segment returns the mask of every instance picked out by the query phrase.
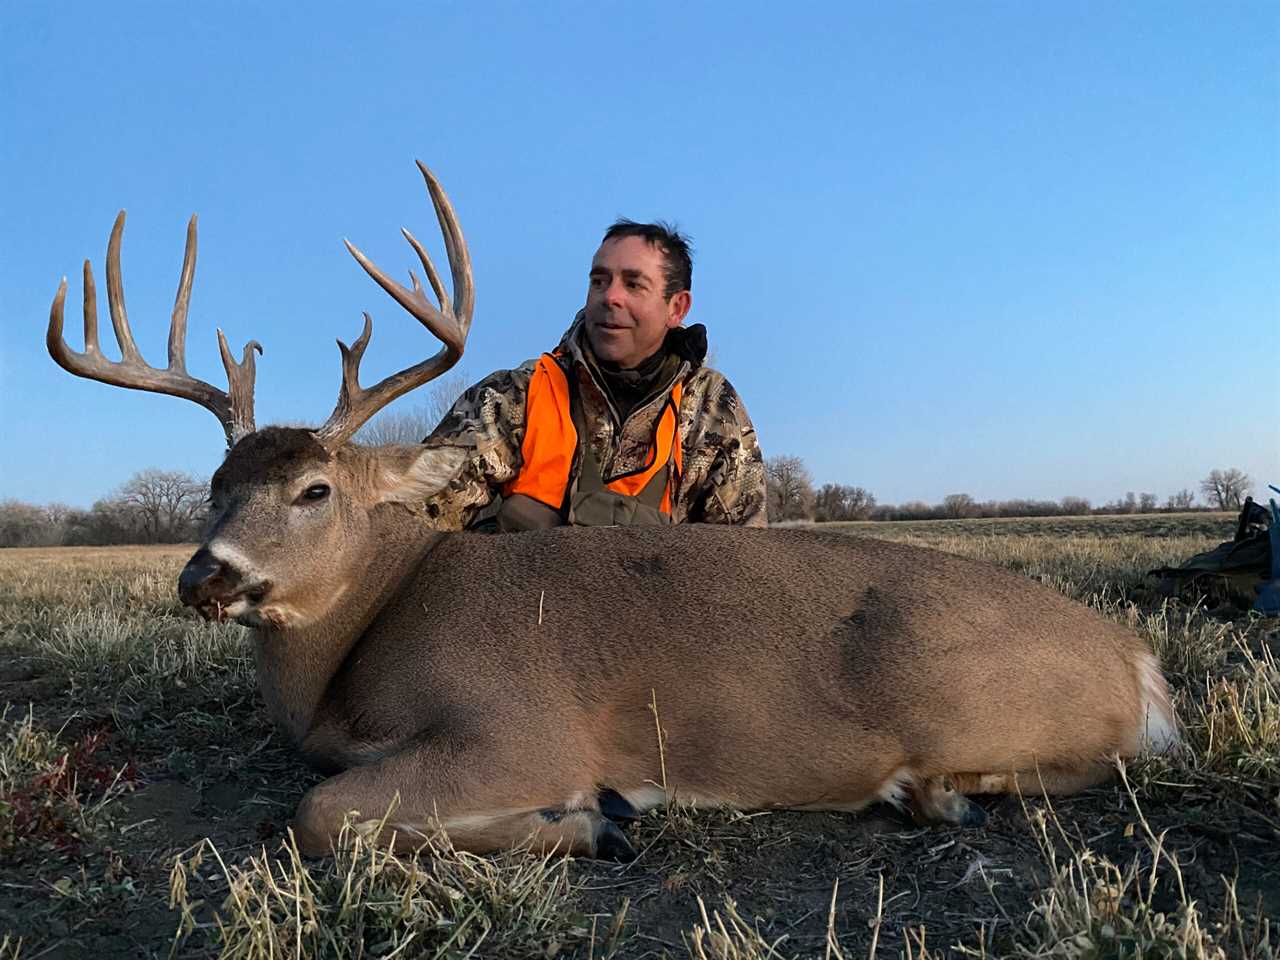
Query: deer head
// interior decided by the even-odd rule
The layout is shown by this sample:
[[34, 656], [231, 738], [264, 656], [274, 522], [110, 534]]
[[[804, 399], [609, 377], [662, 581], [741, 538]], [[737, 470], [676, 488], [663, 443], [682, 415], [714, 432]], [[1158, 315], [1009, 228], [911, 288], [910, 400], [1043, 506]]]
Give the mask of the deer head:
[[453, 207], [433, 174], [418, 161], [439, 220], [452, 273], [451, 299], [425, 249], [407, 229], [402, 232], [416, 253], [440, 306], [433, 305], [413, 270], [411, 291], [387, 276], [350, 242], [345, 245], [369, 275], [443, 343], [437, 353], [366, 388], [359, 386], [359, 366], [373, 329], [367, 312], [362, 333], [350, 347], [341, 341], [342, 377], [338, 401], [328, 420], [316, 430], [274, 427], [255, 430], [253, 405], [255, 341], [250, 341], [237, 364], [220, 329], [217, 336], [229, 386], [227, 393], [189, 375], [185, 367], [186, 324], [196, 258], [196, 217], [189, 222], [183, 268], [170, 327], [168, 368], [148, 366], [134, 343], [125, 308], [119, 260], [125, 213], [116, 218], [107, 253], [108, 303], [122, 359], [112, 362], [100, 353], [95, 289], [89, 261], [84, 262], [84, 351], [72, 351], [63, 337], [63, 314], [67, 283], [62, 280], [52, 306], [46, 344], [53, 359], [70, 373], [109, 384], [192, 399], [214, 413], [223, 427], [229, 452], [212, 479], [210, 522], [206, 538], [179, 578], [181, 600], [211, 618], [232, 617], [253, 626], [291, 627], [316, 620], [338, 603], [378, 551], [372, 529], [375, 512], [386, 505], [421, 502], [438, 491], [455, 475], [465, 454], [457, 449], [432, 450], [416, 446], [365, 448], [348, 442], [360, 427], [391, 401], [448, 371], [462, 356], [475, 305], [469, 253]]

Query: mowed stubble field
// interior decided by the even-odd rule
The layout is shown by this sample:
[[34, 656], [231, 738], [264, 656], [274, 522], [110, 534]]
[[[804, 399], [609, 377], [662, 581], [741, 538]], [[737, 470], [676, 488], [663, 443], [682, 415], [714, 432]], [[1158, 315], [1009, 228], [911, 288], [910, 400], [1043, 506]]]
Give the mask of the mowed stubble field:
[[1232, 516], [1202, 515], [831, 525], [846, 534], [902, 540], [989, 560], [1043, 581], [1140, 630], [1164, 660], [1187, 743], [1177, 756], [1132, 763], [1117, 784], [1051, 802], [1035, 797], [983, 800], [990, 820], [984, 829], [917, 828], [889, 808], [848, 815], [667, 810], [651, 813], [631, 831], [640, 859], [625, 866], [522, 855], [476, 857], [452, 851], [441, 837], [417, 859], [391, 857], [354, 841], [333, 860], [304, 861], [290, 849], [286, 826], [295, 803], [316, 779], [262, 717], [244, 630], [204, 624], [177, 602], [174, 584], [189, 548], [0, 550], [0, 822], [0, 960], [43, 957], [655, 957], [734, 958], [894, 956], [1280, 956], [1280, 896], [1280, 624], [1236, 609], [1207, 610], [1158, 599], [1144, 573], [1230, 538]]

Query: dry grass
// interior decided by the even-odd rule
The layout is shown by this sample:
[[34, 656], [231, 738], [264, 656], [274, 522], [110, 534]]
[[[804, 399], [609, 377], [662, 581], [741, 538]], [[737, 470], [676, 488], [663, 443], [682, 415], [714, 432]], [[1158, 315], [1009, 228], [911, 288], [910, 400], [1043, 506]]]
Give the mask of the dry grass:
[[[181, 913], [174, 949], [193, 947], [202, 939], [217, 956], [231, 960], [424, 956], [450, 958], [472, 956], [483, 947], [490, 956], [549, 957], [588, 939], [591, 930], [574, 908], [567, 860], [517, 851], [497, 857], [481, 857], [454, 849], [447, 837], [438, 832], [424, 837], [417, 856], [401, 856], [370, 845], [348, 820], [331, 861], [308, 863], [301, 858], [291, 832], [272, 855], [263, 850], [239, 863], [228, 864], [210, 840], [203, 841], [191, 855], [176, 857], [170, 879], [170, 905]], [[191, 898], [192, 884], [207, 886], [200, 873], [213, 860], [220, 888], [226, 890], [220, 909], [207, 921], [199, 922], [202, 902]]]
[[350, 832], [333, 860], [305, 862], [283, 829], [293, 805], [312, 779], [263, 722], [243, 630], [203, 624], [180, 607], [173, 590], [184, 548], [0, 551], [0, 703], [13, 703], [0, 720], [0, 960], [61, 950], [62, 955], [260, 957], [554, 956], [750, 960], [853, 956], [1188, 957], [1277, 958], [1280, 938], [1269, 919], [1280, 911], [1280, 623], [1239, 611], [1207, 610], [1155, 597], [1144, 571], [1174, 563], [1231, 535], [1229, 517], [1170, 517], [842, 525], [847, 532], [902, 540], [992, 561], [1048, 584], [1137, 629], [1162, 656], [1187, 744], [1173, 756], [1133, 764], [1121, 785], [1050, 804], [1041, 797], [990, 805], [991, 823], [984, 831], [918, 830], [871, 815], [705, 813], [676, 805], [650, 815], [633, 832], [640, 859], [625, 868], [528, 856], [477, 857], [457, 852], [435, 835], [421, 858], [386, 855]]

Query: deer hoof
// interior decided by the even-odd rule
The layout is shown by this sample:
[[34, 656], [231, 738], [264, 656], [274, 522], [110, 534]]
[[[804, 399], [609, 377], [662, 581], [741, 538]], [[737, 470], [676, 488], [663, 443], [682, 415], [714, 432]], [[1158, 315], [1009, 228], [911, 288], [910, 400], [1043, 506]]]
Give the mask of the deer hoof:
[[981, 827], [986, 824], [988, 816], [985, 810], [977, 803], [967, 798], [961, 797], [964, 803], [963, 809], [959, 811], [959, 818], [957, 825], [964, 827]]
[[628, 863], [636, 859], [637, 853], [624, 833], [616, 824], [609, 820], [602, 818], [595, 837], [595, 855], [597, 859], [621, 863]]
[[627, 823], [637, 821], [642, 818], [637, 808], [618, 792], [606, 787], [599, 790], [597, 800], [600, 812], [606, 818], [616, 823]]

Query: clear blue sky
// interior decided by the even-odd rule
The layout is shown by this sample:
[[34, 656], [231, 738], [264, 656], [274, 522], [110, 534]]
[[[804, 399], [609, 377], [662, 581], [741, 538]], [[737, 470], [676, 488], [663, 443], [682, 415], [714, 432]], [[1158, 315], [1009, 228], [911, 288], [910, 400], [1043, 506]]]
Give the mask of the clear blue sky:
[[79, 348], [80, 262], [91, 256], [100, 283], [103, 344], [111, 344], [102, 259], [115, 211], [128, 208], [123, 270], [131, 321], [144, 356], [161, 366], [188, 215], [200, 213], [200, 251], [187, 352], [192, 372], [223, 386], [213, 330], [221, 325], [236, 345], [258, 338], [258, 423], [324, 419], [338, 395], [337, 337], [354, 338], [365, 308], [376, 320], [365, 383], [434, 351], [435, 342], [366, 278], [340, 245], [346, 235], [398, 276], [414, 261], [399, 226], [442, 248], [413, 158], [431, 164], [455, 202], [472, 251], [479, 304], [464, 367], [474, 379], [552, 346], [583, 300], [589, 259], [605, 226], [617, 216], [677, 219], [696, 244], [692, 319], [706, 324], [718, 363], [744, 395], [767, 453], [803, 456], [817, 480], [862, 484], [887, 503], [967, 492], [978, 498], [1085, 496], [1099, 503], [1133, 490], [1165, 496], [1220, 467], [1242, 467], [1261, 484], [1280, 480], [1280, 6], [1267, 3], [540, 4], [177, 4], [8, 2], [0, 13], [0, 496], [86, 505], [146, 466], [210, 473], [223, 453], [216, 419], [192, 403], [76, 380], [53, 365], [42, 342], [59, 277], [69, 276], [68, 337]]

